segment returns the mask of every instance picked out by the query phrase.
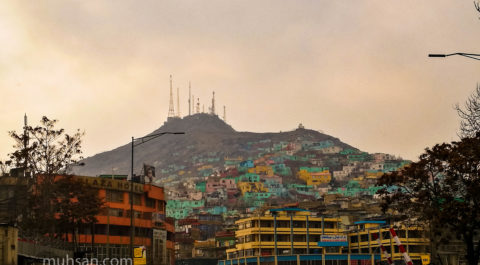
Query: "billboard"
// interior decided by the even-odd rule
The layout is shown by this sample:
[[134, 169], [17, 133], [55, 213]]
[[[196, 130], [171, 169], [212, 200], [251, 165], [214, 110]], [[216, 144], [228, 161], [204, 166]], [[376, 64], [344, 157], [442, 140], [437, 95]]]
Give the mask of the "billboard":
[[144, 164], [144, 183], [147, 184], [152, 184], [154, 179], [155, 179], [155, 167], [150, 165]]

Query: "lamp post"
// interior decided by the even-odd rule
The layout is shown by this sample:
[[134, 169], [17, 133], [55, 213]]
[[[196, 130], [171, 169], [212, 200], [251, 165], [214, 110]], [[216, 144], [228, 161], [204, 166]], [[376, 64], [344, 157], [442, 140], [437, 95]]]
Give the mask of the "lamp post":
[[133, 179], [134, 173], [134, 147], [142, 144], [159, 137], [168, 134], [185, 134], [185, 132], [163, 132], [161, 133], [153, 134], [138, 138], [132, 137], [131, 146], [131, 167], [130, 188], [130, 192], [129, 196], [130, 200], [130, 250], [131, 254], [132, 262], [134, 262], [134, 249], [133, 249], [135, 233], [134, 219], [133, 200], [133, 194], [134, 188], [133, 190], [134, 183]]
[[480, 54], [464, 53], [453, 53], [449, 54], [429, 54], [428, 57], [441, 58], [442, 58], [455, 55], [462, 56], [473, 59], [478, 60], [480, 60]]

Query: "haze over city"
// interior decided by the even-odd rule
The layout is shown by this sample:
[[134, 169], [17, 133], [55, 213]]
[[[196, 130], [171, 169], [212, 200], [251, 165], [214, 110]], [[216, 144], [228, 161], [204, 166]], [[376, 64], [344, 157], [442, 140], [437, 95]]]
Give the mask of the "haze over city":
[[463, 103], [476, 87], [479, 67], [477, 61], [459, 57], [441, 59], [427, 57], [428, 53], [480, 52], [480, 19], [471, 1], [338, 1], [260, 1], [140, 1], [3, 1], [0, 5], [0, 89], [2, 96], [0, 107], [0, 158], [5, 159], [13, 143], [6, 131], [22, 129], [24, 113], [28, 115], [30, 124], [37, 124], [43, 115], [60, 120], [59, 127], [71, 133], [78, 128], [86, 132], [83, 145], [85, 157], [126, 144], [132, 136], [142, 136], [160, 127], [167, 118], [169, 99], [169, 74], [173, 75], [174, 92], [179, 86], [182, 116], [188, 113], [188, 82], [192, 83], [192, 93], [207, 110], [214, 90], [220, 116], [223, 105], [227, 107], [227, 122], [239, 131], [274, 132], [292, 130], [301, 123], [307, 128], [320, 130], [364, 151], [389, 153], [415, 160], [425, 147], [457, 139], [459, 119], [453, 107], [455, 103]]

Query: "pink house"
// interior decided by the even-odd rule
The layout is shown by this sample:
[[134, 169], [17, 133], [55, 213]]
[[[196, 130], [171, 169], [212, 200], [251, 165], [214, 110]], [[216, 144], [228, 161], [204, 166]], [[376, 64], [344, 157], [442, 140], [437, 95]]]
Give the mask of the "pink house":
[[222, 186], [220, 184], [219, 182], [212, 179], [208, 179], [206, 185], [206, 193], [210, 193], [215, 191]]
[[236, 186], [235, 179], [225, 178], [220, 180], [220, 185], [226, 188], [227, 189], [234, 189], [238, 188]]

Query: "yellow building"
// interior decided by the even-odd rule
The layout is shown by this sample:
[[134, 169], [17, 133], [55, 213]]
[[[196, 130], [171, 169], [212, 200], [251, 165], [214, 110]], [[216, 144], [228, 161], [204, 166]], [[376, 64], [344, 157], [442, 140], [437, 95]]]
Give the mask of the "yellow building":
[[318, 246], [318, 242], [327, 236], [334, 236], [345, 237], [345, 248], [346, 246], [346, 238], [339, 227], [340, 218], [328, 218], [313, 216], [309, 211], [297, 208], [281, 208], [268, 210], [265, 215], [258, 217], [252, 217], [239, 220], [236, 223], [238, 229], [235, 233], [237, 243], [234, 248], [227, 249], [227, 259], [235, 259], [256, 256], [261, 256], [284, 255], [318, 254], [333, 253], [341, 253], [344, 247], [339, 246], [335, 247], [324, 247]]
[[238, 182], [237, 184], [237, 188], [241, 191], [242, 195], [242, 197], [245, 193], [250, 192], [268, 192], [268, 188], [265, 188], [262, 182]]
[[385, 172], [379, 171], [367, 171], [365, 175], [365, 178], [368, 179], [377, 179], [381, 177], [384, 173]]
[[272, 167], [271, 166], [263, 165], [258, 165], [253, 168], [249, 168], [248, 171], [250, 173], [254, 173], [260, 175], [272, 176], [274, 175], [274, 171]]
[[[354, 254], [367, 254], [378, 253], [380, 246], [372, 234], [377, 234], [378, 237], [388, 253], [392, 256], [393, 260], [403, 260], [403, 256], [390, 233], [391, 226], [386, 225], [386, 221], [361, 221], [355, 223], [356, 227], [351, 231], [348, 232], [349, 249], [349, 253]], [[429, 263], [429, 255], [428, 251], [429, 241], [426, 237], [424, 230], [418, 227], [407, 227], [403, 226], [395, 229], [397, 235], [405, 249], [414, 263], [415, 264], [421, 264], [425, 265]], [[381, 259], [386, 262], [386, 257], [385, 257], [382, 252]]]
[[18, 237], [18, 228], [4, 224], [0, 224], [0, 264], [5, 265], [17, 265]]
[[327, 169], [322, 171], [316, 172], [310, 172], [304, 169], [302, 169], [298, 171], [297, 176], [298, 178], [303, 180], [305, 181], [307, 185], [318, 185], [326, 183], [329, 183], [331, 180], [331, 174], [329, 170]]

